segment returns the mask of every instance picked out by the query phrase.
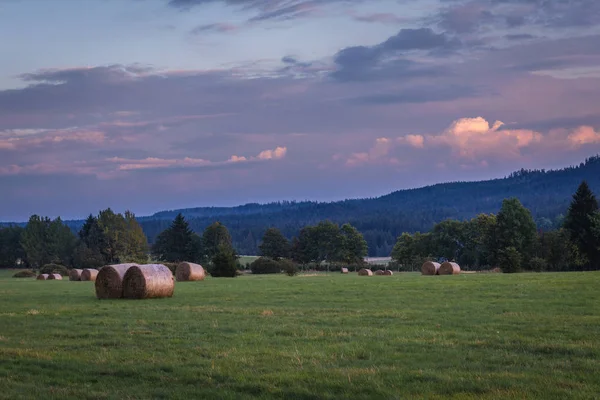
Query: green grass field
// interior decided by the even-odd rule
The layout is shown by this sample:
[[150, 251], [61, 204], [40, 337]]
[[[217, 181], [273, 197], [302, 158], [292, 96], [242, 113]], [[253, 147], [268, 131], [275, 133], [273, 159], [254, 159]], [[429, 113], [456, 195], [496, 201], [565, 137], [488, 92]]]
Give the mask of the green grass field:
[[426, 277], [415, 274], [397, 274], [392, 277], [331, 274], [314, 276], [244, 276], [233, 279], [213, 279], [192, 283], [177, 283], [173, 299], [97, 301], [92, 283], [10, 278], [9, 270], [0, 274], [0, 399], [91, 399], [232, 399], [257, 398], [316, 399], [506, 399], [593, 399], [600, 393], [600, 273], [524, 274], [473, 274]]

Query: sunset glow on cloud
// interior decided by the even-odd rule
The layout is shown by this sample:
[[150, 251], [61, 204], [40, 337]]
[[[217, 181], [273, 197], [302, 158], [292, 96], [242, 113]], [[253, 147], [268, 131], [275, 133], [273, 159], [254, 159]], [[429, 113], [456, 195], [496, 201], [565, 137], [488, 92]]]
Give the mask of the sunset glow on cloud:
[[[0, 42], [0, 51], [5, 57], [0, 73], [0, 220], [23, 220], [33, 213], [81, 217], [102, 208], [131, 209], [141, 215], [184, 205], [228, 205], [288, 199], [330, 200], [369, 196], [442, 181], [501, 177], [519, 168], [553, 168], [577, 163], [600, 152], [600, 2], [591, 0], [506, 1], [470, 0], [399, 2], [395, 0], [266, 1], [242, 0], [182, 1], [161, 0], [133, 1], [47, 2], [16, 0], [0, 2], [0, 35], [12, 39]], [[186, 193], [174, 199], [171, 192]]]

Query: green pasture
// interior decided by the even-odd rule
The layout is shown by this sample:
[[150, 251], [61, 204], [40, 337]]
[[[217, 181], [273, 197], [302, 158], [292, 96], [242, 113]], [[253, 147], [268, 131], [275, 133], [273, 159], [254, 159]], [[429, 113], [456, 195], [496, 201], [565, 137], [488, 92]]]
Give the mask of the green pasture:
[[257, 276], [247, 275], [236, 278], [208, 278], [203, 282], [176, 283], [174, 298], [141, 300], [96, 300], [91, 282], [47, 281], [11, 278], [12, 271], [1, 271], [0, 276], [0, 399], [242, 399], [246, 398], [325, 399], [594, 399], [600, 394], [600, 273], [468, 274], [453, 276], [423, 276], [413, 273], [366, 277], [336, 274]]

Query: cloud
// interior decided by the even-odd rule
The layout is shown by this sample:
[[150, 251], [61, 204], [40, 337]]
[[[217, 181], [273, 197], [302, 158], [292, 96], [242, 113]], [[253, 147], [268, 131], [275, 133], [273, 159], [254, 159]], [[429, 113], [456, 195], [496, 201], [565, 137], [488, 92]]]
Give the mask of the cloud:
[[[25, 165], [12, 164], [0, 167], [0, 175], [38, 175], [57, 174], [76, 175], [85, 174], [94, 175], [103, 179], [115, 178], [119, 177], [119, 172], [142, 170], [181, 169], [212, 167], [220, 167], [230, 164], [234, 164], [254, 162], [261, 162], [284, 159], [287, 152], [287, 147], [276, 147], [275, 149], [262, 151], [255, 157], [248, 157], [232, 155], [225, 161], [212, 161], [194, 157], [172, 158], [148, 157], [141, 159], [118, 157], [110, 157], [101, 162], [92, 162], [82, 161], [69, 164], [58, 161], [51, 163], [37, 163]], [[115, 165], [114, 169], [109, 165]]]
[[375, 143], [371, 149], [367, 152], [353, 153], [346, 161], [346, 166], [357, 166], [362, 164], [371, 163], [377, 164], [386, 163], [397, 163], [397, 159], [390, 159], [386, 157], [392, 148], [393, 146], [393, 140], [385, 137], [380, 137], [375, 140]]
[[420, 76], [433, 74], [441, 72], [439, 68], [433, 68], [407, 58], [412, 52], [435, 51], [450, 51], [460, 47], [460, 43], [456, 40], [443, 33], [437, 33], [429, 28], [421, 28], [417, 29], [401, 29], [397, 34], [374, 46], [353, 46], [342, 49], [333, 58], [337, 69], [332, 73], [332, 77], [340, 81], [348, 81], [378, 79], [392, 76], [396, 77], [403, 76]]
[[[380, 164], [397, 165], [399, 159], [409, 159], [417, 165], [419, 159], [435, 159], [442, 153], [446, 162], [457, 161], [462, 167], [475, 166], [488, 166], [490, 161], [497, 162], [521, 159], [532, 156], [544, 157], [570, 149], [575, 150], [586, 146], [600, 144], [600, 132], [589, 126], [582, 126], [572, 129], [552, 129], [545, 133], [529, 129], [512, 129], [500, 121], [491, 124], [481, 116], [473, 118], [460, 118], [439, 134], [410, 134], [393, 139], [389, 138], [377, 138], [369, 151], [352, 153], [346, 160], [346, 165], [353, 167], [366, 164]], [[415, 156], [411, 149], [418, 149], [424, 153]], [[444, 152], [443, 148], [449, 148], [451, 153]]]
[[378, 23], [396, 25], [407, 21], [407, 19], [398, 16], [392, 13], [382, 13], [362, 14], [350, 13], [354, 20], [361, 22], [372, 23]]
[[501, 129], [504, 124], [497, 120], [492, 126], [482, 117], [476, 118], [462, 118], [453, 122], [449, 128], [444, 131], [441, 135], [429, 137], [427, 141], [434, 145], [444, 144], [450, 147], [458, 157], [471, 159], [491, 155], [509, 156], [518, 154], [522, 148], [532, 145], [541, 141], [542, 137], [540, 133], [529, 130], [519, 130]]
[[230, 163], [240, 163], [283, 159], [287, 152], [287, 147], [278, 147], [272, 150], [263, 150], [255, 157], [248, 157], [233, 155], [225, 161], [211, 161], [199, 158], [187, 157], [180, 159], [167, 159], [155, 157], [148, 157], [144, 159], [130, 159], [117, 157], [113, 157], [106, 160], [108, 162], [118, 164], [117, 170], [126, 171], [148, 169], [179, 168], [193, 168], [213, 166], [221, 166]]
[[348, 101], [361, 104], [383, 105], [390, 104], [413, 103], [420, 103], [450, 101], [461, 98], [470, 97], [475, 97], [477, 94], [474, 88], [470, 86], [448, 85], [443, 87], [426, 85], [425, 86], [407, 87], [395, 93], [385, 93], [365, 95], [353, 98]]
[[75, 129], [52, 130], [29, 130], [36, 133], [30, 133], [23, 137], [22, 130], [12, 130], [13, 134], [6, 139], [0, 139], [0, 149], [10, 150], [25, 149], [33, 146], [50, 145], [56, 145], [69, 142], [75, 142], [87, 144], [98, 145], [103, 144], [106, 140], [106, 136], [103, 132], [95, 130], [81, 130], [74, 128]]
[[205, 33], [214, 32], [225, 33], [237, 31], [240, 28], [236, 25], [227, 23], [213, 23], [197, 26], [189, 32], [194, 35], [199, 35]]
[[415, 148], [423, 148], [424, 146], [424, 136], [420, 135], [414, 135], [410, 134], [403, 137], [401, 137], [397, 138], [397, 142], [400, 143], [404, 143]]
[[272, 150], [265, 150], [260, 153], [257, 158], [261, 160], [281, 159], [284, 158], [287, 152], [287, 148], [285, 147], [277, 147], [276, 149]]
[[451, 5], [440, 10], [437, 16], [439, 26], [451, 32], [462, 34], [483, 31], [487, 32], [499, 29], [511, 29], [520, 28], [529, 29], [533, 28], [553, 30], [559, 28], [586, 28], [596, 26], [600, 20], [600, 3], [596, 0], [473, 0], [465, 2], [453, 1]]
[[533, 35], [525, 33], [520, 33], [522, 34], [508, 34], [504, 36], [507, 39], [512, 41], [527, 40], [534, 39], [537, 37]]
[[589, 144], [595, 144], [600, 143], [600, 130], [596, 131], [593, 127], [589, 126], [581, 126], [573, 131], [568, 135], [568, 139], [574, 147], [578, 147]]
[[276, 20], [289, 20], [313, 15], [320, 7], [338, 3], [344, 4], [359, 3], [365, 0], [271, 0], [267, 1], [263, 0], [170, 0], [168, 4], [173, 7], [183, 10], [188, 11], [195, 7], [198, 7], [213, 3], [220, 3], [231, 6], [234, 6], [246, 11], [251, 10], [258, 11], [258, 14], [248, 20], [251, 22], [256, 22]]

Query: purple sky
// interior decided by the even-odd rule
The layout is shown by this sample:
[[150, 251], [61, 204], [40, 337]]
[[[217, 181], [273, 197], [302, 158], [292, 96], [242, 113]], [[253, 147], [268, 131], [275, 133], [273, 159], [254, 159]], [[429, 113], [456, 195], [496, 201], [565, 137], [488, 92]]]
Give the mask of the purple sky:
[[520, 168], [554, 168], [577, 163], [600, 152], [600, 0], [131, 0], [0, 0], [0, 220], [23, 221], [32, 213], [76, 219], [105, 208], [145, 215], [164, 209], [281, 200], [329, 200], [380, 195], [398, 189], [448, 181], [496, 178]]

